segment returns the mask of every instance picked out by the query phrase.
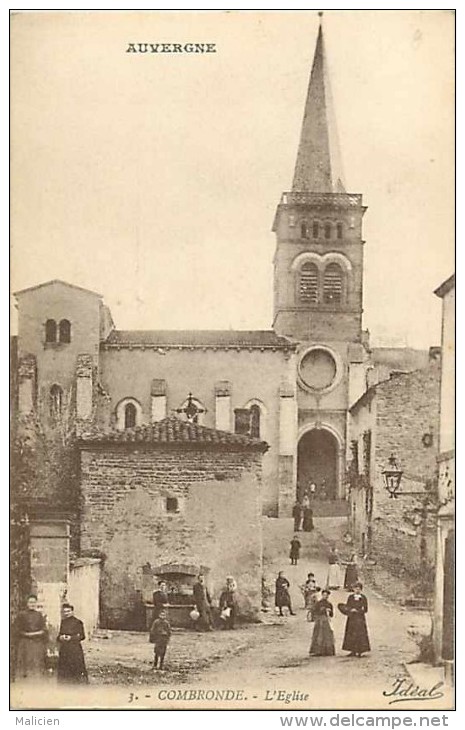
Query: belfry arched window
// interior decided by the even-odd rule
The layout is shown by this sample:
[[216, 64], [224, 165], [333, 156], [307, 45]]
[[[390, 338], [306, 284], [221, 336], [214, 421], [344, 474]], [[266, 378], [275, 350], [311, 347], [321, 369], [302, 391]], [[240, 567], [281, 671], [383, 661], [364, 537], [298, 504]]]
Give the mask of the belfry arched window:
[[301, 238], [307, 238], [308, 236], [308, 228], [307, 223], [306, 221], [302, 221], [300, 225], [300, 232]]
[[336, 263], [329, 263], [324, 272], [323, 289], [323, 301], [327, 304], [338, 304], [342, 302], [343, 298], [344, 276], [340, 265]]
[[332, 226], [330, 222], [326, 222], [324, 228], [324, 233], [325, 239], [330, 239], [332, 234]]
[[57, 339], [57, 322], [53, 319], [48, 319], [45, 324], [45, 343], [56, 343]]
[[319, 295], [319, 274], [317, 266], [313, 263], [307, 262], [302, 265], [300, 271], [299, 294], [300, 302], [314, 304], [318, 303]]
[[51, 419], [55, 422], [61, 418], [63, 409], [63, 392], [62, 388], [58, 384], [53, 384], [50, 390], [50, 415]]
[[343, 237], [343, 224], [340, 222], [338, 222], [336, 226], [336, 233], [337, 239], [342, 239]]
[[319, 229], [320, 231], [319, 223], [318, 221], [314, 221], [312, 225], [312, 234], [313, 238], [318, 238], [319, 236]]
[[66, 319], [62, 319], [59, 324], [59, 343], [71, 343], [71, 323]]

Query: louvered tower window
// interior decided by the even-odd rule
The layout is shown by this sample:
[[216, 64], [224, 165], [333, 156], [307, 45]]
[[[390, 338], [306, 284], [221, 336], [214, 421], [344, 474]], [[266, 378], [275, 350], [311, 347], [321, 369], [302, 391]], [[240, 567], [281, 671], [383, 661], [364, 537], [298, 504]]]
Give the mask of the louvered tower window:
[[343, 274], [340, 266], [335, 263], [331, 263], [326, 268], [324, 273], [323, 292], [323, 298], [325, 304], [342, 303], [343, 293]]
[[318, 303], [318, 270], [316, 265], [312, 263], [304, 263], [300, 272], [300, 301], [307, 303]]

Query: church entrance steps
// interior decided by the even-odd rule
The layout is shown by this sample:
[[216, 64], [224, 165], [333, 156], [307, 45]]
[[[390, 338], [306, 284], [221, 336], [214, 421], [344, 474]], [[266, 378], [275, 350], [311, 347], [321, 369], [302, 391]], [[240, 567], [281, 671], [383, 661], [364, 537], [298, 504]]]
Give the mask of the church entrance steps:
[[347, 528], [347, 518], [343, 516], [328, 516], [314, 519], [315, 529], [310, 532], [303, 532], [293, 533], [294, 521], [290, 518], [263, 518], [263, 539], [264, 551], [263, 556], [264, 572], [268, 574], [268, 566], [278, 561], [282, 564], [282, 569], [286, 569], [290, 562], [289, 555], [290, 541], [296, 533], [302, 545], [299, 564], [305, 564], [316, 559], [320, 559], [326, 564], [328, 551], [332, 543], [340, 543]]
[[313, 511], [314, 517], [319, 517], [348, 516], [348, 501], [341, 499], [337, 500], [314, 500], [311, 505]]

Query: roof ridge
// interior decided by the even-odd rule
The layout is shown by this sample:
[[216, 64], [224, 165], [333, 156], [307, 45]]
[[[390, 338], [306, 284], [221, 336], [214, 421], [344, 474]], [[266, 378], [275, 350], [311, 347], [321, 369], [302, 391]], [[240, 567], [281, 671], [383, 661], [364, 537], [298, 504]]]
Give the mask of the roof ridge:
[[63, 280], [59, 279], [54, 279], [44, 282], [12, 292], [15, 297], [24, 293], [55, 284], [61, 284], [65, 286], [92, 294], [100, 298], [103, 298], [103, 296], [97, 292], [81, 286], [67, 282]]
[[177, 444], [182, 444], [186, 446], [196, 444], [202, 446], [208, 445], [231, 448], [235, 447], [255, 450], [265, 452], [268, 448], [268, 444], [261, 440], [252, 438], [246, 435], [229, 432], [185, 420], [171, 413], [163, 419], [152, 423], [148, 423], [124, 430], [95, 428], [88, 432], [82, 433], [79, 439], [81, 443], [144, 443], [170, 445]]

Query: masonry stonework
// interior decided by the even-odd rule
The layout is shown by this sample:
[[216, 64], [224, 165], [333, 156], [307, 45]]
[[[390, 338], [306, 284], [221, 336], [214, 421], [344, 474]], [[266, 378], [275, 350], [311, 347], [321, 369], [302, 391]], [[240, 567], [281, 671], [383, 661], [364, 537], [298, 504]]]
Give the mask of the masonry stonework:
[[[101, 600], [102, 620], [108, 627], [127, 626], [137, 597], [136, 591], [139, 573], [145, 563], [153, 564], [188, 562], [209, 568], [208, 579], [213, 595], [217, 599], [227, 574], [240, 575], [239, 586], [243, 614], [255, 615], [260, 606], [261, 558], [262, 551], [260, 511], [261, 453], [255, 452], [230, 452], [175, 448], [131, 448], [124, 446], [102, 449], [86, 443], [81, 452], [81, 484], [83, 505], [81, 544], [83, 552], [100, 550], [104, 557]], [[170, 513], [166, 507], [167, 497], [178, 498], [178, 512]]]
[[[417, 577], [427, 562], [431, 572], [434, 561], [435, 539], [435, 526], [432, 516], [428, 516], [423, 524], [415, 524], [411, 517], [421, 506], [421, 497], [403, 496], [392, 500], [385, 488], [382, 472], [388, 465], [388, 459], [393, 453], [403, 473], [401, 491], [424, 491], [426, 485], [435, 480], [439, 421], [439, 363], [432, 361], [427, 369], [396, 375], [372, 388], [351, 408], [350, 439], [357, 451], [358, 477], [352, 478], [350, 517], [352, 531], [358, 545], [395, 575]], [[425, 538], [426, 561], [422, 563], [422, 542]], [[369, 455], [366, 448], [368, 433], [370, 437]], [[432, 574], [429, 587], [433, 587]]]

